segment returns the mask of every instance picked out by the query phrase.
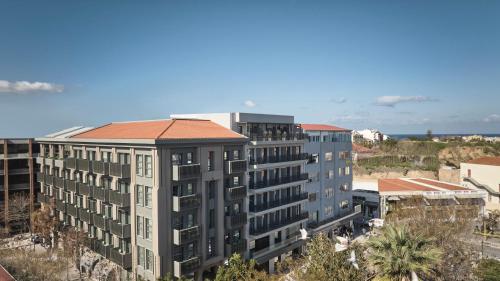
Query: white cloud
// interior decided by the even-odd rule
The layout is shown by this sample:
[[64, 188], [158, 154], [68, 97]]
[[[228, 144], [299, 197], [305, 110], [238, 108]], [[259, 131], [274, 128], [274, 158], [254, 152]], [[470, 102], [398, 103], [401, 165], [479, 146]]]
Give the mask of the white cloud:
[[393, 107], [399, 103], [410, 102], [418, 102], [416, 103], [425, 102], [436, 101], [436, 99], [430, 97], [420, 96], [380, 96], [376, 98], [376, 100], [375, 105]]
[[255, 107], [257, 105], [254, 101], [250, 100], [246, 100], [244, 103], [245, 106], [251, 108]]
[[367, 120], [367, 117], [356, 114], [348, 114], [344, 115], [341, 115], [335, 116], [330, 120], [333, 122], [354, 122], [363, 121]]
[[333, 98], [331, 101], [335, 103], [342, 104], [346, 102], [348, 100], [344, 97], [339, 97], [341, 98]]
[[483, 119], [484, 122], [500, 122], [500, 115], [498, 114], [492, 114]]
[[64, 86], [62, 85], [44, 82], [37, 82], [21, 81], [11, 82], [4, 80], [0, 80], [0, 92], [9, 93], [19, 93], [19, 94], [31, 92], [38, 92], [43, 91], [48, 92], [59, 93], [64, 90]]

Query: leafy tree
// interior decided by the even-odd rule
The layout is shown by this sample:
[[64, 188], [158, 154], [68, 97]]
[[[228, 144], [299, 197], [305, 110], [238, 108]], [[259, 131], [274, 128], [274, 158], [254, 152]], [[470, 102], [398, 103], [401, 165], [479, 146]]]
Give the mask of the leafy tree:
[[426, 133], [427, 140], [432, 140], [433, 137], [432, 130], [428, 129]]
[[376, 269], [378, 277], [385, 278], [381, 280], [405, 281], [410, 280], [414, 274], [429, 274], [437, 265], [441, 256], [441, 251], [432, 245], [432, 241], [420, 235], [412, 235], [406, 227], [394, 227], [389, 225], [384, 228], [382, 235], [370, 239], [367, 244], [370, 249], [369, 260]]
[[247, 262], [242, 258], [240, 254], [235, 253], [230, 257], [227, 265], [221, 266], [219, 268], [216, 275], [215, 281], [265, 281], [270, 280], [268, 276], [265, 272], [257, 270], [255, 267], [256, 264], [254, 259]]
[[31, 218], [32, 223], [31, 230], [33, 233], [37, 234], [45, 240], [48, 244], [52, 246], [51, 239], [51, 234], [55, 231], [59, 224], [58, 220], [50, 214], [50, 210], [47, 208], [43, 209], [40, 209], [33, 212]]
[[480, 281], [496, 281], [500, 280], [500, 261], [499, 261], [492, 259], [482, 259], [478, 265], [478, 266], [475, 272]]
[[[157, 279], [157, 281], [174, 281], [174, 278], [173, 278], [171, 273], [168, 273], [168, 274], [162, 277]], [[176, 279], [176, 281], [186, 281], [191, 280], [183, 276], [181, 277]]]

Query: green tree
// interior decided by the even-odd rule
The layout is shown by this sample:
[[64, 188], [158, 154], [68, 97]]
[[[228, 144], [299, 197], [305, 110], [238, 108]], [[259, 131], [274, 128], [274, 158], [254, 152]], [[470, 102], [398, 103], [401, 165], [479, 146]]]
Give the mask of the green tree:
[[432, 140], [433, 137], [432, 130], [428, 129], [426, 133], [427, 140]]
[[255, 260], [251, 260], [247, 263], [239, 254], [235, 253], [230, 257], [227, 265], [220, 266], [217, 272], [215, 280], [218, 281], [265, 281], [270, 280], [268, 276], [265, 272], [257, 270], [254, 265], [256, 265]]
[[389, 225], [384, 228], [382, 235], [370, 239], [367, 244], [370, 250], [369, 259], [373, 266], [376, 268], [377, 276], [383, 280], [400, 281], [410, 281], [413, 274], [428, 274], [436, 267], [441, 256], [441, 251], [432, 245], [432, 241], [420, 235], [412, 235], [405, 226], [395, 227]]
[[475, 272], [480, 281], [499, 281], [500, 279], [500, 261], [499, 261], [492, 259], [482, 259], [478, 265], [478, 266]]

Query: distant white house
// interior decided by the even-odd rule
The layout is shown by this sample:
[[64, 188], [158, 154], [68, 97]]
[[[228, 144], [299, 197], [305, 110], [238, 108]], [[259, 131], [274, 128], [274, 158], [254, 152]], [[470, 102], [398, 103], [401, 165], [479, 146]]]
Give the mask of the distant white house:
[[380, 142], [388, 139], [388, 136], [383, 134], [383, 133], [378, 130], [374, 129], [363, 129], [365, 130], [356, 131], [352, 131], [352, 140], [353, 142], [366, 141], [375, 143], [376, 142]]

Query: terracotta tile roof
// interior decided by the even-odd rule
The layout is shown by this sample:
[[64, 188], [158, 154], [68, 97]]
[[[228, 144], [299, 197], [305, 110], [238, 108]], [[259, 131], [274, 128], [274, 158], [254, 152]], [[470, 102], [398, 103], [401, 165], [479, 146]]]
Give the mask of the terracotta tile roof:
[[466, 188], [456, 185], [454, 185], [443, 182], [431, 180], [427, 179], [419, 178], [417, 179], [413, 179], [411, 180], [415, 181], [440, 188], [450, 190], [452, 191], [457, 190], [467, 190]]
[[395, 191], [393, 192], [418, 191], [436, 191], [438, 190], [425, 186], [410, 182], [400, 179], [380, 179], [379, 178], [378, 183], [379, 192], [388, 192]]
[[301, 126], [304, 130], [309, 131], [351, 131], [351, 130], [338, 127], [330, 125], [322, 124], [301, 124]]
[[0, 266], [0, 281], [16, 281], [8, 271], [1, 265]]
[[73, 136], [70, 138], [89, 139], [236, 139], [244, 139], [245, 137], [229, 129], [208, 120], [192, 119], [170, 119], [166, 120], [143, 121], [129, 122], [123, 122], [111, 123]]
[[480, 158], [474, 159], [467, 162], [467, 163], [476, 164], [487, 165], [496, 166], [500, 166], [500, 157], [482, 157]]

